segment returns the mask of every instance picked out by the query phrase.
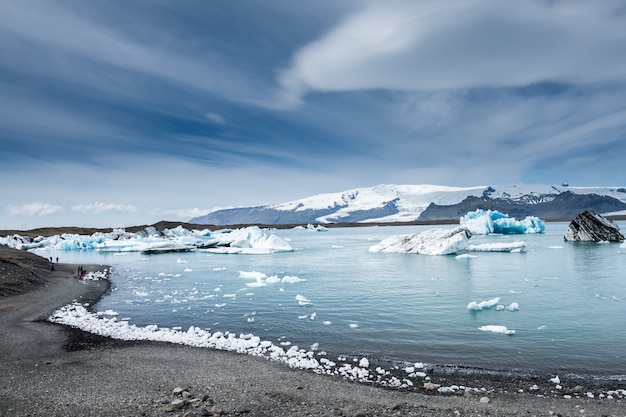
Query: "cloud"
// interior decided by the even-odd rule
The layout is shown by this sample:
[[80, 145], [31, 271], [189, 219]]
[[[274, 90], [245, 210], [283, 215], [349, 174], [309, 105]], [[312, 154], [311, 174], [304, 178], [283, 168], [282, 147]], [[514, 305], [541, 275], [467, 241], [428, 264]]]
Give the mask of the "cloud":
[[8, 214], [13, 215], [38, 216], [50, 216], [58, 214], [64, 211], [63, 207], [47, 203], [37, 202], [21, 205], [8, 205], [7, 210]]
[[75, 205], [71, 207], [72, 211], [84, 214], [100, 214], [108, 212], [120, 213], [125, 214], [134, 214], [138, 213], [138, 209], [135, 205], [112, 204], [108, 204], [97, 202], [91, 204], [85, 204]]
[[224, 117], [218, 114], [210, 112], [209, 112], [204, 115], [204, 117], [207, 119], [213, 122], [218, 124], [222, 124], [226, 123]]
[[435, 0], [416, 1], [408, 0], [392, 0], [383, 2], [374, 2], [347, 18], [323, 36], [300, 49], [293, 57], [291, 65], [281, 73], [278, 80], [283, 89], [280, 94], [286, 105], [297, 105], [302, 95], [309, 91], [347, 91], [385, 89], [406, 91], [460, 89], [476, 87], [500, 87], [521, 86], [548, 81], [583, 83], [625, 81], [626, 74], [626, 15], [619, 10], [623, 3], [610, 0], [598, 2], [575, 0], [549, 2], [521, 0], [502, 2], [498, 0], [457, 0], [442, 2]]

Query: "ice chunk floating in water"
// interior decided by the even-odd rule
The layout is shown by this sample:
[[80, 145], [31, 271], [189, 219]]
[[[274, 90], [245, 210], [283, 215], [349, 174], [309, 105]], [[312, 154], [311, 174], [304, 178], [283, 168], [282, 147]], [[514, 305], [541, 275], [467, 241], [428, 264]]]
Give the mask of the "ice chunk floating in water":
[[495, 297], [495, 298], [485, 301], [477, 302], [473, 301], [468, 304], [467, 308], [470, 310], [474, 310], [479, 311], [484, 309], [485, 308], [490, 308], [498, 304], [498, 303], [500, 299], [499, 297]]
[[491, 332], [495, 333], [499, 333], [509, 335], [513, 335], [515, 334], [515, 330], [511, 330], [506, 327], [507, 326], [495, 325], [486, 325], [480, 327], [479, 330]]
[[535, 216], [528, 216], [524, 219], [520, 221], [498, 211], [478, 209], [468, 213], [460, 218], [460, 225], [467, 227], [473, 234], [480, 235], [484, 235], [496, 233], [501, 234], [528, 234], [543, 233], [545, 229], [544, 222]]
[[444, 255], [453, 254], [468, 248], [471, 234], [467, 228], [462, 227], [458, 227], [453, 229], [432, 229], [419, 233], [407, 235], [394, 235], [369, 248], [369, 252], [383, 252], [410, 253], [430, 255]]

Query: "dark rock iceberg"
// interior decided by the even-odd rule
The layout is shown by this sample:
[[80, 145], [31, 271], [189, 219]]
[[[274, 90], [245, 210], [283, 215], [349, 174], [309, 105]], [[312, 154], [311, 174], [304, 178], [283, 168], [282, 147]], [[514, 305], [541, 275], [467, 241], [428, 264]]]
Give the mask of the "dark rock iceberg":
[[606, 241], [613, 242], [622, 242], [626, 238], [620, 233], [619, 228], [616, 224], [593, 211], [588, 210], [584, 210], [571, 222], [566, 231], [564, 237], [565, 241], [594, 242]]

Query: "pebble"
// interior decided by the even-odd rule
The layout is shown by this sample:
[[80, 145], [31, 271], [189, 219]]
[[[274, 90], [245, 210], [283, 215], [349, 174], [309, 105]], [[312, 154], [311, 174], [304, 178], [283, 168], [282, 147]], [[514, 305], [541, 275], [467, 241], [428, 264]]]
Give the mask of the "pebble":
[[224, 412], [223, 409], [220, 408], [216, 406], [213, 406], [210, 410], [210, 411], [213, 416], [220, 416], [225, 413]]
[[173, 409], [180, 409], [184, 407], [185, 405], [185, 401], [181, 399], [176, 399], [171, 402]]
[[481, 397], [479, 401], [482, 404], [488, 404], [490, 400], [488, 397]]
[[423, 387], [427, 390], [431, 391], [435, 391], [438, 387], [437, 385], [431, 382], [425, 382], [423, 385]]

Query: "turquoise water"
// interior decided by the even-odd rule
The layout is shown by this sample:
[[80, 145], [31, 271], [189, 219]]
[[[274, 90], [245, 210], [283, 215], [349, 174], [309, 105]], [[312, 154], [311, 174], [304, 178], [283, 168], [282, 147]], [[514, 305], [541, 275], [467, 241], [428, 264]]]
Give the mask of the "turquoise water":
[[[289, 240], [296, 252], [267, 255], [225, 255], [194, 252], [146, 256], [138, 253], [119, 255], [84, 252], [61, 252], [62, 261], [77, 263], [100, 263], [113, 265], [113, 290], [94, 307], [98, 311], [113, 310], [133, 324], [187, 329], [191, 325], [216, 331], [253, 334], [277, 344], [307, 348], [315, 344], [330, 357], [341, 355], [356, 356], [394, 362], [419, 362], [507, 371], [513, 370], [623, 377], [626, 372], [626, 250], [618, 244], [574, 243], [562, 241], [568, 223], [547, 223], [544, 235], [474, 236], [471, 240], [473, 244], [524, 240], [528, 248], [526, 253], [473, 253], [474, 258], [378, 253], [368, 252], [370, 246], [391, 235], [418, 232], [428, 227], [378, 227], [331, 229], [327, 232], [311, 232], [304, 230], [277, 230], [272, 233]], [[494, 307], [478, 311], [468, 310], [468, 303], [486, 301], [499, 296], [498, 304], [512, 309]], [[257, 280], [242, 277], [240, 271], [261, 273], [270, 278], [264, 280], [266, 286], [250, 286]], [[488, 325], [506, 326], [514, 335], [481, 331], [479, 327]], [[276, 282], [287, 276], [298, 282]]]

